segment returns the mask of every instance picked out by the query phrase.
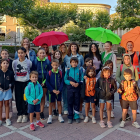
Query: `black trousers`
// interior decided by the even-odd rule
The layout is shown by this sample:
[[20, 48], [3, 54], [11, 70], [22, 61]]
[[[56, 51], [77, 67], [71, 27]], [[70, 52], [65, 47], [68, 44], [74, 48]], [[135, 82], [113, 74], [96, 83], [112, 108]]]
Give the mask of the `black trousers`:
[[69, 113], [68, 117], [69, 119], [73, 119], [74, 114], [73, 113], [73, 108], [74, 110], [74, 111], [79, 113], [80, 105], [80, 90], [78, 91], [67, 90], [67, 94], [68, 104], [68, 115]]
[[28, 102], [24, 101], [23, 97], [25, 88], [27, 86], [28, 82], [23, 82], [15, 81], [15, 94], [16, 106], [18, 114], [17, 112], [17, 114], [18, 116], [23, 115], [28, 115], [27, 110], [27, 103]]

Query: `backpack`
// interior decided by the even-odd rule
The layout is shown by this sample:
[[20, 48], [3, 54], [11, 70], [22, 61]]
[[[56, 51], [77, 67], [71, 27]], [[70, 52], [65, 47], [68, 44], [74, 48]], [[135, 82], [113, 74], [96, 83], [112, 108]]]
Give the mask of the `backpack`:
[[[63, 71], [59, 70], [60, 78], [62, 78], [62, 72]], [[50, 77], [52, 73], [52, 72], [50, 69], [49, 74]]]
[[[31, 85], [30, 84], [28, 85], [27, 86], [30, 94], [31, 89]], [[24, 93], [23, 97], [24, 101], [28, 101], [27, 100], [25, 93]], [[39, 88], [39, 92], [40, 92], [40, 88], [41, 88], [40, 84], [37, 84]]]
[[[122, 72], [123, 66], [123, 64], [121, 64], [120, 67], [120, 72]], [[132, 65], [134, 69], [134, 74], [135, 72], [135, 66]]]

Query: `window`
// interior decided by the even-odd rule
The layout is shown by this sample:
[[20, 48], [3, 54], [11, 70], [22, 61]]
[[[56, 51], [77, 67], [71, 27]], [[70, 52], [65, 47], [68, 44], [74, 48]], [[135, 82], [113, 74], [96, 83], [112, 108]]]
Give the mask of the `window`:
[[0, 22], [6, 22], [6, 15], [2, 16], [0, 16]]
[[16, 29], [16, 39], [18, 43], [19, 41], [19, 45], [23, 37], [23, 27], [21, 27], [17, 26]]
[[6, 35], [6, 26], [0, 26], [0, 41], [5, 41]]

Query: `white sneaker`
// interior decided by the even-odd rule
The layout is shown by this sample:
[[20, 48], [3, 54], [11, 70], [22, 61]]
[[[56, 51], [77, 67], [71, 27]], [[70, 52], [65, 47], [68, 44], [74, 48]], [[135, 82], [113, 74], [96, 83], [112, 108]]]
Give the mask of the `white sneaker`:
[[23, 116], [21, 114], [19, 117], [18, 115], [17, 123], [21, 123], [22, 121]]
[[92, 120], [92, 116], [93, 117], [91, 113], [89, 111], [88, 115]]
[[140, 114], [140, 110], [137, 110], [137, 114]]
[[[125, 121], [121, 121], [120, 126], [122, 129], [125, 125]], [[132, 123], [132, 125], [133, 125], [133, 124]]]
[[140, 128], [140, 124], [139, 126], [138, 122], [133, 122], [132, 125], [138, 129]]
[[112, 110], [111, 113], [111, 118], [115, 118], [114, 112]]
[[88, 119], [90, 118], [86, 117], [85, 116], [84, 123], [86, 123], [90, 120]]
[[52, 124], [52, 117], [48, 117], [47, 123], [50, 124]]
[[82, 113], [81, 112], [79, 115], [80, 119], [82, 119], [83, 121], [84, 117]]
[[60, 117], [59, 115], [58, 119], [60, 123], [64, 123], [64, 120], [61, 115]]
[[64, 115], [68, 115], [68, 111], [64, 111]]
[[107, 118], [106, 117], [105, 112], [103, 112], [103, 119]]
[[0, 119], [0, 127], [2, 125], [2, 121]]
[[94, 123], [95, 125], [96, 121], [95, 117], [92, 117], [92, 123]]
[[23, 115], [22, 122], [22, 123], [26, 123], [28, 120], [28, 119], [27, 115]]
[[6, 119], [6, 125], [9, 126], [11, 125], [11, 123], [10, 119]]

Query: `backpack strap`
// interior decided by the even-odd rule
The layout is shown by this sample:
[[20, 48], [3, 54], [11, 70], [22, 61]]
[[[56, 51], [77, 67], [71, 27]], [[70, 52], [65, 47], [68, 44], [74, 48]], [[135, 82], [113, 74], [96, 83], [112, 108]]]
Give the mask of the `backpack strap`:
[[63, 71], [59, 70], [60, 77], [62, 78], [62, 72]]
[[29, 83], [28, 87], [29, 93], [31, 90], [31, 85]]
[[50, 77], [52, 73], [52, 72], [50, 69], [49, 74]]
[[121, 64], [120, 66], [120, 70], [122, 73], [123, 65], [124, 64]]

